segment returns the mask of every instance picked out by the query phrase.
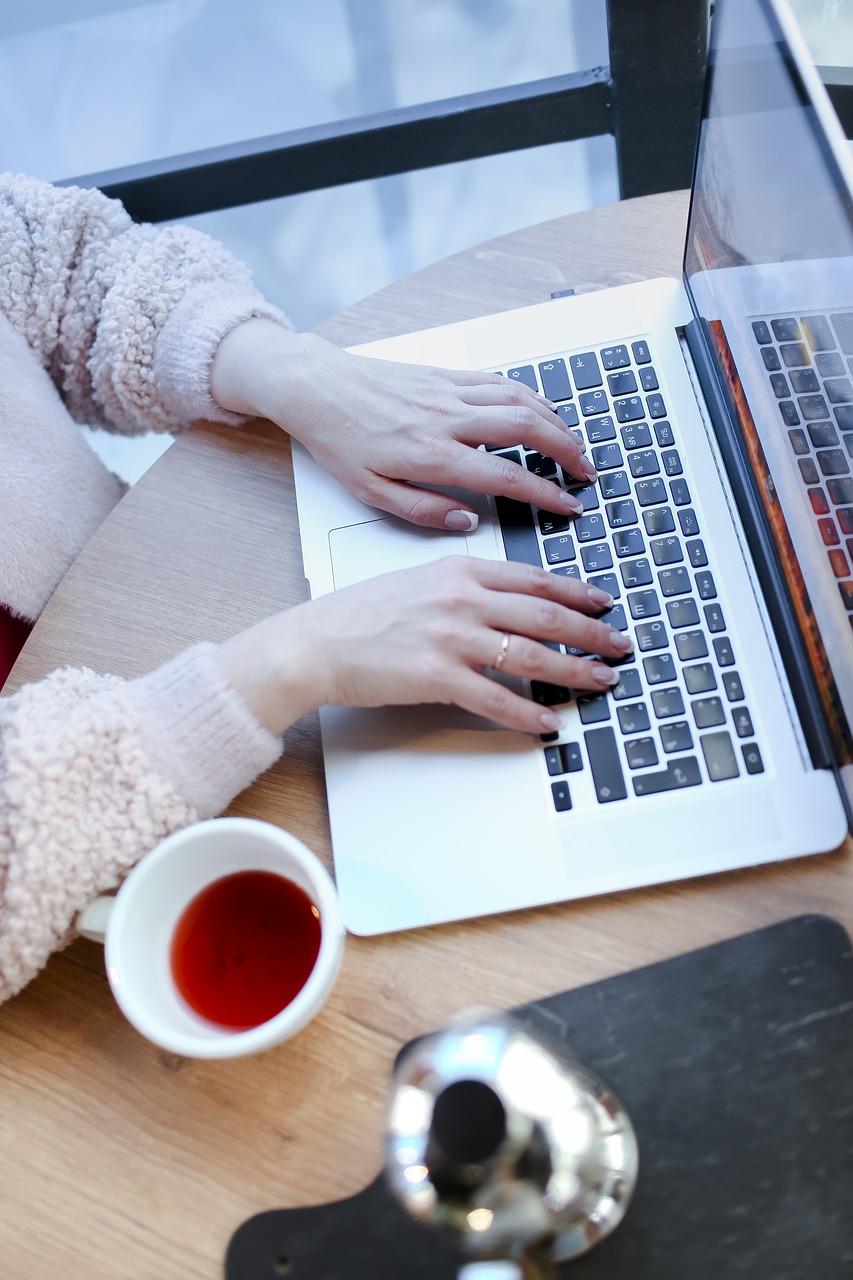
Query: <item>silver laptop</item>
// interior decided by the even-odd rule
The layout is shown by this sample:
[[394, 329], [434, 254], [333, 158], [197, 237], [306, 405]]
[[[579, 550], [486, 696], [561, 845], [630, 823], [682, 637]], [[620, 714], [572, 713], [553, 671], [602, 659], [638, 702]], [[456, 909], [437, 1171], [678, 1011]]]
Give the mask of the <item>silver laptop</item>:
[[[415, 529], [358, 502], [294, 445], [298, 507], [306, 575], [315, 596], [377, 574], [452, 553], [525, 560], [604, 586], [617, 600], [607, 620], [633, 634], [636, 651], [612, 693], [574, 698], [571, 690], [533, 684], [526, 692], [561, 715], [561, 732], [541, 742], [447, 708], [322, 709], [321, 724], [336, 877], [349, 930], [369, 935], [560, 901], [825, 851], [846, 837], [853, 789], [853, 167], [840, 127], [784, 0], [717, 0], [682, 282], [665, 279], [569, 298], [365, 345], [360, 352], [393, 360], [499, 371], [545, 392], [599, 469], [598, 483], [578, 491], [585, 513], [572, 522], [509, 500], [477, 499], [481, 525], [466, 538]], [[554, 462], [519, 446], [507, 454], [562, 483]]]

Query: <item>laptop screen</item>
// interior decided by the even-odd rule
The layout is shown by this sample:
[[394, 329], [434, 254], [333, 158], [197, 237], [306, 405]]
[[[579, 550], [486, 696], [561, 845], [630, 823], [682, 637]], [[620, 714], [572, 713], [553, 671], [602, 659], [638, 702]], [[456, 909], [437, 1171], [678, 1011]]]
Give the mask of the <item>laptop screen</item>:
[[788, 585], [840, 764], [853, 764], [853, 310], [853, 209], [842, 142], [831, 143], [822, 123], [828, 103], [814, 104], [809, 89], [817, 90], [796, 35], [794, 52], [782, 29], [791, 21], [769, 0], [718, 0], [711, 35], [709, 68], [685, 255], [685, 278], [695, 312], [704, 319], [738, 420]]

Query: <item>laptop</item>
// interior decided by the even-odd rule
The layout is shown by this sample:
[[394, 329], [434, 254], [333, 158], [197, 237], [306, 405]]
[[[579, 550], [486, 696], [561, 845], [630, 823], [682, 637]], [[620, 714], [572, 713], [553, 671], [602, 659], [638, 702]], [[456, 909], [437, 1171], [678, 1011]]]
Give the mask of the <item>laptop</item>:
[[[560, 714], [560, 732], [541, 741], [446, 707], [320, 710], [335, 874], [349, 930], [370, 935], [563, 901], [827, 851], [845, 839], [853, 807], [853, 170], [846, 140], [784, 0], [717, 0], [681, 281], [653, 280], [422, 331], [356, 348], [370, 357], [500, 372], [545, 392], [586, 446], [599, 480], [578, 492], [585, 513], [570, 521], [510, 500], [476, 497], [480, 527], [466, 538], [417, 529], [357, 501], [293, 444], [304, 568], [314, 597], [365, 578], [449, 554], [530, 561], [604, 587], [616, 598], [607, 620], [634, 635], [635, 653], [612, 692], [592, 696], [533, 682], [524, 692]], [[520, 444], [504, 453], [562, 484], [558, 466]]]

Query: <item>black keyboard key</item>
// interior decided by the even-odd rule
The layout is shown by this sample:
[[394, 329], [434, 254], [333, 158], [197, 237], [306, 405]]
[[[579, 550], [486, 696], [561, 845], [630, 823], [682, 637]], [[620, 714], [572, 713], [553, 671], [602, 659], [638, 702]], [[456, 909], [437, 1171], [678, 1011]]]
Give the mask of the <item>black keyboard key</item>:
[[639, 365], [650, 363], [651, 357], [647, 343], [642, 339], [632, 343], [632, 351], [635, 362]]
[[571, 701], [573, 695], [568, 688], [554, 685], [545, 682], [531, 681], [531, 699], [539, 705], [549, 707], [563, 704]]
[[849, 405], [840, 405], [833, 408], [833, 412], [840, 429], [844, 432], [853, 430], [853, 406]]
[[699, 533], [699, 523], [695, 511], [691, 508], [678, 508], [678, 519], [682, 534], [686, 537], [691, 537]]
[[708, 656], [708, 649], [704, 634], [701, 630], [680, 631], [675, 637], [675, 644], [679, 659], [683, 662], [693, 661]]
[[629, 455], [628, 461], [631, 472], [634, 478], [638, 478], [660, 474], [660, 465], [657, 453], [652, 450], [643, 450]]
[[676, 761], [670, 761], [664, 771], [640, 775], [633, 779], [634, 793], [639, 797], [697, 785], [702, 781], [697, 759], [692, 757], [685, 757]]
[[569, 517], [565, 517], [552, 513], [541, 510], [537, 512], [537, 520], [541, 533], [545, 536], [566, 531], [573, 520]]
[[849, 474], [850, 468], [847, 457], [840, 448], [817, 451], [816, 457], [822, 474], [828, 477]]
[[661, 612], [659, 600], [656, 592], [652, 589], [631, 592], [627, 598], [632, 618], [641, 619], [659, 616]]
[[697, 568], [706, 566], [708, 562], [705, 547], [703, 541], [697, 538], [687, 542], [686, 547], [690, 564], [693, 568]]
[[664, 448], [674, 445], [674, 435], [670, 423], [665, 419], [654, 421], [653, 426], [656, 439], [659, 447]]
[[808, 486], [818, 484], [820, 480], [820, 475], [814, 462], [811, 458], [802, 458], [798, 460], [798, 466], [803, 482]]
[[711, 733], [699, 736], [709, 776], [713, 782], [730, 779], [739, 776], [739, 768], [728, 732]]
[[712, 643], [719, 666], [724, 667], [734, 665], [735, 661], [731, 643], [727, 636], [720, 636], [713, 639]]
[[769, 381], [774, 394], [778, 400], [783, 400], [791, 396], [791, 390], [787, 379], [783, 373], [778, 373], [770, 376]]
[[649, 715], [645, 703], [638, 702], [619, 706], [616, 710], [621, 732], [625, 735], [647, 731], [650, 727]]
[[585, 512], [595, 510], [599, 508], [599, 494], [597, 486], [594, 483], [583, 487], [575, 487], [574, 480], [572, 484], [567, 486], [576, 498], [580, 501]]
[[838, 343], [845, 355], [853, 355], [853, 312], [830, 314], [830, 319], [838, 339]]
[[623, 343], [615, 346], [602, 349], [600, 352], [601, 362], [605, 370], [610, 370], [622, 368], [630, 364], [630, 359], [627, 347]]
[[779, 400], [778, 405], [784, 424], [788, 427], [794, 427], [800, 425], [801, 420], [793, 401], [791, 400]]
[[695, 577], [696, 587], [700, 599], [704, 600], [716, 598], [717, 594], [715, 583], [712, 573], [708, 570], [696, 573]]
[[652, 582], [652, 574], [650, 565], [647, 559], [643, 558], [621, 562], [619, 567], [622, 580], [626, 588], [643, 586]]
[[665, 482], [659, 476], [651, 479], [640, 479], [635, 486], [635, 495], [639, 504], [644, 507], [667, 502], [667, 494]]
[[[591, 451], [593, 465], [600, 472], [623, 466], [623, 456], [617, 443], [610, 443], [594, 446]], [[605, 498], [611, 495], [605, 494]]]
[[668, 449], [663, 452], [661, 456], [664, 467], [664, 471], [667, 476], [672, 477], [682, 474], [683, 469], [679, 453], [674, 449]]
[[763, 773], [764, 769], [763, 762], [760, 751], [756, 743], [742, 744], [741, 749], [747, 773], [751, 775]]
[[830, 422], [822, 422], [820, 423], [810, 423], [807, 428], [811, 445], [816, 449], [832, 447], [839, 443], [838, 433]]
[[843, 479], [829, 479], [826, 486], [830, 498], [835, 505], [846, 505], [853, 504], [853, 478], [847, 478]]
[[793, 318], [780, 318], [771, 321], [771, 326], [776, 340], [780, 342], [791, 341], [799, 341], [801, 337], [801, 333], [797, 321]]
[[642, 400], [639, 396], [631, 396], [624, 399], [614, 401], [613, 408], [618, 422], [625, 423], [644, 418], [646, 416]]
[[609, 414], [600, 417], [588, 419], [585, 424], [588, 439], [591, 444], [600, 443], [615, 439], [616, 429], [612, 418]]
[[678, 721], [660, 726], [660, 738], [665, 753], [670, 754], [692, 750], [693, 744], [691, 730], [687, 721]]
[[609, 702], [606, 694], [589, 695], [579, 696], [577, 700], [577, 706], [581, 723], [588, 724], [610, 720], [611, 716]]
[[574, 522], [573, 529], [579, 543], [583, 543], [600, 540], [606, 536], [606, 526], [602, 515], [598, 513], [580, 515]]
[[578, 391], [601, 386], [603, 381], [595, 352], [587, 352], [569, 357], [569, 363], [574, 381]]
[[539, 372], [542, 383], [543, 394], [552, 401], [561, 401], [570, 399], [574, 395], [563, 358], [559, 358], [539, 364]]
[[699, 622], [698, 608], [695, 601], [690, 597], [683, 599], [668, 600], [666, 604], [667, 615], [672, 629], [679, 629], [688, 626], [696, 626]]
[[818, 315], [816, 316], [801, 317], [801, 325], [807, 341], [813, 351], [825, 351], [835, 349], [835, 340], [826, 317]]
[[622, 631], [628, 631], [628, 624], [623, 607], [617, 604], [599, 616], [599, 620], [616, 629]]
[[612, 568], [613, 564], [612, 554], [607, 543], [597, 543], [593, 544], [586, 544], [581, 547], [581, 557], [586, 574], [600, 572]]
[[651, 419], [657, 419], [666, 417], [667, 412], [663, 397], [658, 393], [654, 393], [646, 396], [646, 402], [648, 414]]
[[559, 746], [550, 746], [546, 748], [544, 753], [546, 765], [549, 775], [554, 776], [558, 776], [565, 772], [561, 751]]
[[571, 795], [568, 782], [565, 778], [551, 784], [552, 796], [556, 812], [566, 812], [571, 810], [572, 804]]
[[819, 392], [821, 388], [815, 371], [810, 368], [806, 369], [792, 370], [789, 375], [790, 386], [795, 394], [800, 395]]
[[853, 612], [853, 581], [846, 581], [837, 583], [844, 607], [849, 612]]
[[668, 597], [687, 593], [691, 591], [690, 575], [685, 567], [676, 567], [660, 570], [658, 574], [659, 585], [663, 595]]
[[731, 672], [727, 671], [722, 674], [722, 681], [727, 697], [730, 702], [736, 702], [741, 701], [744, 697], [744, 692], [738, 672]]
[[770, 330], [766, 321], [761, 320], [752, 322], [752, 327], [756, 342], [762, 345], [772, 342], [772, 337]]
[[613, 536], [613, 543], [617, 556], [621, 558], [640, 555], [646, 550], [641, 530], [636, 527], [630, 529], [614, 531]]
[[581, 576], [579, 567], [573, 564], [565, 564], [551, 568], [550, 572], [579, 580]]
[[612, 688], [611, 695], [614, 700], [621, 701], [641, 697], [643, 692], [641, 678], [637, 668], [629, 668], [620, 669], [620, 676], [619, 683]]
[[[830, 510], [829, 504], [825, 494], [822, 488], [818, 487], [809, 490], [808, 494], [811, 506], [813, 511], [816, 516], [828, 514]], [[853, 527], [849, 530], [845, 530], [845, 532], [853, 532]], [[835, 513], [840, 516], [840, 512]]]
[[797, 401], [802, 418], [807, 422], [817, 421], [825, 419], [829, 416], [829, 406], [822, 394], [799, 396]]
[[610, 727], [587, 730], [584, 737], [597, 798], [600, 803], [607, 803], [626, 798], [627, 792], [614, 730]]
[[685, 667], [683, 671], [686, 687], [689, 694], [693, 695], [712, 691], [717, 688], [716, 676], [712, 664], [707, 662]]
[[[615, 397], [629, 395], [637, 391], [637, 380], [632, 370], [628, 369], [623, 371], [608, 374], [607, 381], [610, 394]], [[602, 355], [602, 364], [605, 361]]]
[[683, 561], [684, 557], [683, 551], [680, 541], [677, 537], [667, 537], [650, 541], [650, 547], [655, 564], [659, 566], [673, 564]]
[[539, 390], [535, 372], [532, 365], [526, 365], [520, 367], [509, 369], [507, 375], [509, 379], [520, 382], [535, 391]]
[[845, 378], [827, 380], [824, 387], [826, 395], [830, 403], [834, 405], [848, 403], [853, 401], [853, 384], [850, 379], [845, 377]]
[[609, 573], [602, 574], [593, 576], [588, 579], [588, 584], [596, 587], [610, 594], [614, 599], [618, 599], [621, 594], [619, 579], [615, 574]]
[[690, 704], [697, 729], [703, 729], [724, 724], [726, 719], [723, 705], [719, 697], [697, 698]]
[[554, 459], [540, 453], [534, 451], [525, 454], [525, 464], [528, 470], [537, 475], [544, 478], [549, 478], [555, 475], [557, 470], [557, 465]]
[[630, 483], [625, 471], [615, 471], [604, 474], [600, 477], [599, 484], [602, 496], [605, 500], [630, 495]]
[[640, 381], [643, 391], [648, 392], [658, 390], [659, 384], [654, 368], [650, 367], [641, 370]]
[[634, 770], [658, 765], [658, 757], [654, 739], [649, 736], [631, 739], [625, 743], [626, 758], [630, 769]]
[[674, 682], [677, 678], [676, 668], [674, 660], [670, 652], [661, 654], [653, 654], [643, 659], [643, 666], [646, 678], [648, 684], [653, 686]]
[[678, 506], [689, 504], [691, 500], [690, 492], [686, 480], [682, 479], [671, 480], [670, 489], [673, 503]]
[[561, 745], [559, 749], [562, 755], [565, 772], [577, 772], [583, 770], [583, 760], [579, 743], [572, 741]]
[[842, 358], [836, 351], [826, 354], [816, 354], [814, 362], [816, 367], [822, 378], [843, 377], [847, 370]]
[[792, 343], [788, 344], [782, 344], [779, 349], [783, 364], [787, 368], [803, 367], [810, 364], [810, 358], [806, 347], [801, 343]]
[[778, 354], [773, 346], [764, 346], [761, 350], [761, 355], [765, 368], [767, 372], [775, 372], [781, 369], [781, 363]]
[[[661, 720], [684, 714], [684, 703], [680, 690], [676, 687], [669, 688], [655, 689], [651, 695], [652, 702], [656, 717]], [[688, 743], [688, 748], [692, 744]]]
[[544, 540], [543, 547], [545, 561], [548, 566], [562, 564], [576, 559], [576, 551], [572, 537], [568, 533], [556, 536]]
[[704, 614], [708, 630], [713, 633], [724, 631], [727, 627], [721, 606], [717, 603], [704, 605]]
[[646, 532], [650, 536], [658, 536], [675, 531], [675, 524], [673, 514], [669, 507], [652, 506], [643, 510], [643, 520]]
[[732, 707], [732, 717], [736, 733], [739, 738], [750, 738], [754, 736], [754, 729], [747, 706]]
[[637, 524], [638, 517], [635, 505], [629, 498], [615, 502], [607, 504], [605, 510], [610, 527], [615, 529], [622, 528]]
[[635, 640], [636, 648], [641, 652], [645, 653], [655, 650], [666, 648], [669, 642], [667, 630], [663, 621], [643, 622], [635, 628]]
[[498, 495], [495, 500], [506, 556], [509, 561], [532, 564], [541, 567], [542, 560], [530, 505]]
[[557, 413], [567, 427], [577, 427], [579, 423], [579, 417], [577, 409], [574, 404], [562, 404], [557, 406]]
[[623, 446], [627, 451], [640, 448], [648, 448], [652, 442], [651, 432], [649, 426], [646, 422], [639, 422], [623, 426], [620, 433]]

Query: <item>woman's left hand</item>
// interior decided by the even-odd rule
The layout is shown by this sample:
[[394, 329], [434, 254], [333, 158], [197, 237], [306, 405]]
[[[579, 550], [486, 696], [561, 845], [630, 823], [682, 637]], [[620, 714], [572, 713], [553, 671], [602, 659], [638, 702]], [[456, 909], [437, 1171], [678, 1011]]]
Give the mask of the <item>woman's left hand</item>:
[[482, 444], [506, 448], [523, 444], [552, 459], [580, 484], [590, 484], [596, 474], [572, 431], [567, 430], [548, 400], [521, 384], [492, 373], [454, 371], [375, 359], [346, 352], [313, 334], [295, 334], [267, 320], [247, 320], [226, 336], [216, 353], [211, 384], [214, 396], [224, 407], [271, 418], [304, 444], [320, 464], [362, 501], [419, 525], [469, 532], [478, 519], [466, 503], [439, 490], [459, 488], [514, 498], [553, 512], [577, 516], [582, 509], [579, 499], [513, 461], [477, 447]]

